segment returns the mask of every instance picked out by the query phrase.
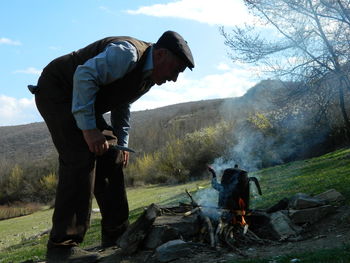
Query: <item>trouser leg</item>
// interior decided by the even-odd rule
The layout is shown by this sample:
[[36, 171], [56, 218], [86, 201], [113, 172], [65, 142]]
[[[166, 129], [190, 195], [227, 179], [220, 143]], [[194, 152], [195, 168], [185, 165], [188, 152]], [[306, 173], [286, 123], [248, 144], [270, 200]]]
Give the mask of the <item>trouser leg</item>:
[[94, 161], [89, 154], [83, 157], [84, 153], [79, 152], [73, 159], [71, 155], [66, 162], [67, 156], [65, 155], [60, 155], [59, 160], [59, 180], [56, 194], [54, 214], [52, 219], [53, 225], [50, 235], [50, 242], [56, 245], [75, 245], [82, 242], [89, 225], [90, 221], [91, 206], [94, 175]]
[[110, 148], [107, 153], [102, 156], [97, 157], [96, 164], [96, 177], [94, 194], [100, 208], [102, 218], [101, 223], [102, 241], [107, 247], [109, 242], [115, 242], [118, 237], [124, 232], [128, 224], [129, 209], [128, 204], [124, 181], [124, 178], [122, 162], [122, 152]]
[[95, 157], [89, 150], [87, 145], [84, 140], [81, 130], [76, 126], [74, 118], [70, 111], [70, 104], [56, 104], [45, 96], [37, 95], [36, 100], [37, 106], [47, 125], [56, 148], [59, 154], [59, 158], [58, 185], [56, 193], [55, 206], [52, 222], [53, 226], [50, 235], [48, 246], [72, 246], [76, 245], [82, 241], [89, 225], [91, 205], [94, 181], [94, 169]]

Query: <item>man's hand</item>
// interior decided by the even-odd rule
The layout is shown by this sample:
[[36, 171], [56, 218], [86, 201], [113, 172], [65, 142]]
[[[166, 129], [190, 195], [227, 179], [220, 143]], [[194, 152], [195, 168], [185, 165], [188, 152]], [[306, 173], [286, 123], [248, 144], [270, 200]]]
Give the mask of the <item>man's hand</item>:
[[88, 144], [89, 150], [97, 155], [101, 155], [105, 153], [108, 150], [109, 146], [107, 141], [104, 135], [97, 129], [93, 129], [89, 130], [82, 130], [84, 138], [87, 144]]
[[123, 165], [124, 169], [128, 164], [129, 158], [129, 152], [125, 151], [123, 151]]

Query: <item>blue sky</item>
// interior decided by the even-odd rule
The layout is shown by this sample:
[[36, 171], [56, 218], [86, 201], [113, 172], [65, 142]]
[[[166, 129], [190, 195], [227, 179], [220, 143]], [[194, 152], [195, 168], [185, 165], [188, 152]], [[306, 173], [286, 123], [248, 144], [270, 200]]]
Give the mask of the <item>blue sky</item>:
[[41, 71], [52, 59], [85, 46], [94, 41], [107, 36], [116, 36], [127, 35], [154, 43], [165, 30], [173, 30], [179, 32], [188, 42], [193, 54], [196, 66], [192, 72], [187, 70], [181, 75], [176, 83], [171, 82], [160, 86], [154, 86], [151, 91], [132, 105], [132, 111], [157, 108], [162, 106], [191, 101], [241, 96], [258, 81], [255, 75], [255, 67], [234, 63], [230, 60], [227, 54], [229, 50], [224, 44], [224, 40], [218, 31], [219, 26], [225, 26], [226, 30], [230, 30], [234, 26], [250, 21], [250, 17], [244, 5], [242, 0], [165, 0], [161, 1], [145, 0], [124, 1], [120, 0], [13, 0], [1, 2], [0, 13], [0, 126], [15, 125], [43, 121], [36, 109], [33, 97], [27, 89], [27, 84], [36, 84]]

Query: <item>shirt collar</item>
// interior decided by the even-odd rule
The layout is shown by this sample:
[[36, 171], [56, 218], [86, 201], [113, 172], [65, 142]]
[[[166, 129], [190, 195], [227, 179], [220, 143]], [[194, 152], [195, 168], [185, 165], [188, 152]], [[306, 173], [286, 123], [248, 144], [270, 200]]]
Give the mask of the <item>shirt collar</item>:
[[153, 46], [150, 46], [150, 49], [147, 55], [145, 63], [143, 68], [143, 72], [152, 72], [153, 68]]

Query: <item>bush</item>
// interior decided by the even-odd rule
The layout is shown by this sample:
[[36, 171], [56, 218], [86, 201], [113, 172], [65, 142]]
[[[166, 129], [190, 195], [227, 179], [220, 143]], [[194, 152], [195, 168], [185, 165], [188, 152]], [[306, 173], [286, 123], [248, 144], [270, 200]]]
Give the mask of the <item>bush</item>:
[[27, 164], [16, 164], [5, 172], [0, 176], [0, 204], [6, 205], [18, 202], [23, 202], [27, 203], [34, 202], [44, 203], [49, 202], [54, 198], [57, 184], [57, 178], [54, 172], [51, 171], [55, 168], [50, 162], [43, 162], [39, 167], [37, 163]]
[[127, 178], [127, 183], [133, 185], [137, 184], [141, 181], [145, 183], [155, 184], [160, 183], [180, 183], [188, 181], [194, 178], [199, 178], [206, 169], [207, 164], [212, 163], [214, 159], [225, 154], [225, 152], [233, 145], [232, 134], [228, 131], [232, 131], [232, 126], [227, 123], [221, 123], [218, 125], [207, 128], [191, 133], [180, 139], [174, 139], [166, 144], [164, 148], [152, 154], [146, 154], [134, 161], [126, 170]]
[[41, 198], [40, 199], [45, 202], [48, 202], [54, 199], [58, 182], [58, 181], [57, 177], [55, 173], [50, 173], [50, 174], [41, 178], [39, 182], [40, 182], [40, 186], [41, 190], [40, 194]]
[[16, 164], [9, 172], [9, 174], [4, 177], [2, 181], [0, 197], [0, 204], [5, 204], [10, 203], [16, 201], [20, 201], [23, 197], [24, 193], [23, 191], [25, 183], [23, 173], [23, 171], [20, 166]]

